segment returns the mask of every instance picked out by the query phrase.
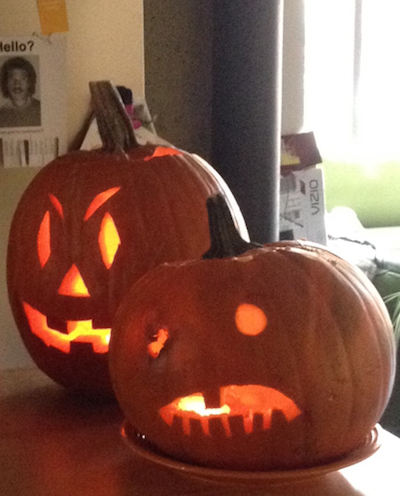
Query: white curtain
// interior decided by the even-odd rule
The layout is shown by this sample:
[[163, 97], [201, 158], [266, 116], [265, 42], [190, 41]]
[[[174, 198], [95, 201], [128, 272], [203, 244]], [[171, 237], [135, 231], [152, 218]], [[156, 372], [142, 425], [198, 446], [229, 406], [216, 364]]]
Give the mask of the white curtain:
[[389, 160], [400, 160], [400, 0], [305, 0], [305, 75], [304, 126], [315, 132], [322, 155], [327, 159], [356, 162], [371, 165]]

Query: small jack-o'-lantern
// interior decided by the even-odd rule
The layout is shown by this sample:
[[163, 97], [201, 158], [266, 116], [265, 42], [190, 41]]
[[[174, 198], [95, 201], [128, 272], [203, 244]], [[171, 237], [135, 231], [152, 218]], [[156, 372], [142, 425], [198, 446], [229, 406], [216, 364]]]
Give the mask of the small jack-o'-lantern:
[[211, 191], [223, 191], [230, 199], [232, 209], [242, 231], [246, 232], [243, 219], [234, 199], [223, 181], [208, 164], [195, 155], [171, 148], [137, 145], [130, 122], [112, 85], [107, 82], [91, 83], [92, 99], [104, 146], [102, 150], [71, 152], [53, 161], [40, 171], [23, 194], [12, 221], [8, 252], [8, 290], [14, 316], [25, 345], [38, 366], [52, 378], [66, 386], [91, 392], [112, 392], [108, 372], [108, 348], [113, 314], [128, 285], [162, 262], [199, 257], [207, 246], [208, 219], [204, 204]]
[[302, 468], [330, 462], [361, 446], [382, 414], [390, 394], [394, 375], [394, 342], [391, 322], [385, 306], [374, 287], [361, 272], [325, 249], [311, 244], [291, 242], [257, 246], [244, 242], [231, 225], [218, 231], [219, 221], [213, 221], [215, 212], [230, 223], [229, 214], [219, 198], [210, 200], [212, 244], [204, 260], [162, 265], [146, 275], [130, 290], [116, 314], [110, 348], [110, 369], [116, 396], [127, 419], [126, 434], [140, 433], [152, 445], [167, 455], [183, 461], [224, 469], [271, 470]]

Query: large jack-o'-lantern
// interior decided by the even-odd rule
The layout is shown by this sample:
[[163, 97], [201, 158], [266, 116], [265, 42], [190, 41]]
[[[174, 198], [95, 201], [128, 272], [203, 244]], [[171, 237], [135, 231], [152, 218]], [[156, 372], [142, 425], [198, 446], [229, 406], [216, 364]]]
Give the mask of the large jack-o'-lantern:
[[210, 166], [197, 156], [171, 148], [137, 145], [130, 122], [112, 85], [106, 81], [91, 84], [92, 98], [103, 144], [103, 150], [71, 152], [53, 161], [40, 171], [23, 194], [13, 218], [8, 246], [8, 290], [14, 316], [25, 345], [38, 366], [52, 378], [66, 386], [91, 392], [112, 392], [109, 380], [107, 358], [113, 314], [128, 285], [162, 262], [199, 257], [207, 246], [208, 219], [204, 204], [210, 192], [221, 191], [229, 197], [235, 217], [242, 230], [246, 232], [243, 219], [234, 199], [223, 181]]
[[[132, 442], [136, 431], [157, 450], [181, 461], [217, 468], [240, 470], [270, 470], [303, 468], [332, 462], [363, 445], [383, 412], [392, 388], [395, 364], [393, 328], [385, 306], [374, 287], [361, 272], [322, 247], [293, 242], [256, 246], [244, 242], [229, 223], [229, 213], [219, 197], [209, 200], [212, 217], [213, 242], [204, 260], [162, 265], [146, 275], [128, 293], [116, 314], [110, 348], [110, 369], [116, 396], [127, 419], [126, 434]], [[228, 226], [219, 231], [219, 215]]]

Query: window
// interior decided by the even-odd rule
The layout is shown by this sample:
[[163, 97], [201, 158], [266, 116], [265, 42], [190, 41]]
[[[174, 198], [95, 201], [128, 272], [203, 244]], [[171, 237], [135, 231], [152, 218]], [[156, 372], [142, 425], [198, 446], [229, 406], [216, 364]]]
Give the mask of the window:
[[400, 0], [305, 0], [305, 105], [304, 126], [315, 132], [323, 158], [360, 162], [367, 165], [400, 158]]

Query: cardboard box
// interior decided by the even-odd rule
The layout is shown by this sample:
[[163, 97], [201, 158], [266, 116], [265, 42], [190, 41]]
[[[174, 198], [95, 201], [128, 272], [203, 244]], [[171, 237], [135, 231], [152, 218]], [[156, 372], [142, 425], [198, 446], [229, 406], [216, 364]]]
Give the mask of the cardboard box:
[[315, 166], [322, 161], [316, 145], [313, 133], [303, 133], [305, 134], [282, 136], [282, 148], [280, 194], [280, 215], [279, 228], [281, 240], [296, 239], [302, 238], [323, 245], [327, 245], [327, 238], [325, 218], [325, 204], [323, 170]]
[[325, 204], [323, 178], [323, 170], [314, 167], [298, 171], [292, 171], [287, 174], [281, 176], [280, 187], [280, 221], [279, 225], [280, 239], [295, 239], [304, 238], [309, 241], [325, 245], [327, 244], [327, 238], [325, 220]]

